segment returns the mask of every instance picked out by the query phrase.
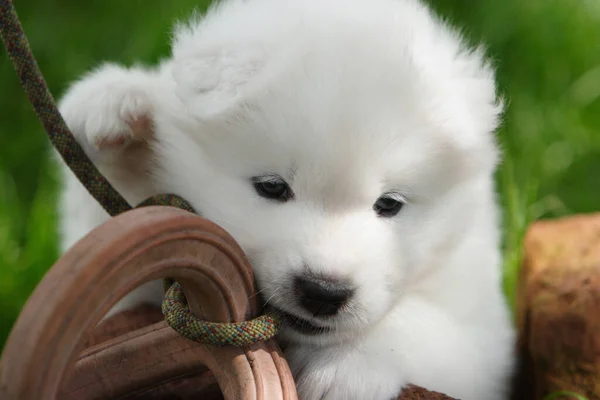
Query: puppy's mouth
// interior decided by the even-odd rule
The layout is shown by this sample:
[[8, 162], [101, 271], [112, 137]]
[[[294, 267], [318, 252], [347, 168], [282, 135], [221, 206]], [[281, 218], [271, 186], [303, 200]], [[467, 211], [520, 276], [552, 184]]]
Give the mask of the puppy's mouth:
[[285, 311], [278, 308], [274, 308], [275, 312], [277, 312], [281, 317], [283, 321], [284, 326], [288, 327], [292, 329], [297, 332], [307, 335], [317, 335], [332, 331], [331, 327], [318, 326], [307, 320]]

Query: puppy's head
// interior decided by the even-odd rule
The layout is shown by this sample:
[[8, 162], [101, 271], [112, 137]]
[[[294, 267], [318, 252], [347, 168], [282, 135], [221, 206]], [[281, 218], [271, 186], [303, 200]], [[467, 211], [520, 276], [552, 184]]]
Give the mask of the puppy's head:
[[475, 219], [493, 208], [491, 177], [498, 158], [493, 136], [499, 112], [492, 72], [478, 51], [465, 50], [457, 35], [444, 26], [416, 1], [260, 0], [225, 2], [201, 18], [176, 30], [172, 60], [159, 76], [170, 81], [171, 92], [156, 97], [153, 119], [156, 139], [153, 150], [157, 161], [153, 176], [160, 191], [177, 193], [187, 199], [205, 216], [225, 228], [238, 241], [251, 260], [262, 297], [287, 317], [286, 334], [292, 339], [322, 343], [364, 331], [384, 317], [421, 272], [440, 267]]

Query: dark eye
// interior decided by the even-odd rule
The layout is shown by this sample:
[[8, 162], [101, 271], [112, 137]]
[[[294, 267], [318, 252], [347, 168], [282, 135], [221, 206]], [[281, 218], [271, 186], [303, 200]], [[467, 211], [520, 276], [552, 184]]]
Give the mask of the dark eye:
[[379, 216], [384, 217], [392, 217], [396, 215], [401, 210], [404, 205], [405, 201], [401, 196], [395, 195], [383, 195], [374, 204], [373, 208]]
[[283, 180], [281, 178], [268, 176], [270, 177], [257, 177], [252, 179], [253, 186], [257, 193], [262, 197], [282, 202], [290, 200], [293, 196], [293, 192], [287, 183]]

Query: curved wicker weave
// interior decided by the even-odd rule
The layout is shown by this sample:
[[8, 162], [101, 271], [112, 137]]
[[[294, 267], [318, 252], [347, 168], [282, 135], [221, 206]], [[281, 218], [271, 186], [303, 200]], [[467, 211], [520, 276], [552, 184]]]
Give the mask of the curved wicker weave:
[[[184, 376], [194, 380], [194, 374], [210, 368], [226, 399], [296, 399], [295, 386], [288, 366], [274, 342], [270, 341], [243, 348], [228, 347], [216, 348], [191, 342], [181, 337], [163, 322], [137, 330], [82, 352], [86, 336], [117, 301], [140, 284], [166, 276], [176, 279], [184, 287], [192, 312], [212, 321], [230, 322], [247, 320], [257, 315], [258, 311], [251, 269], [241, 249], [226, 232], [211, 222], [188, 212], [169, 207], [149, 207], [130, 211], [109, 220], [82, 239], [54, 265], [32, 295], [12, 330], [0, 361], [0, 397], [4, 400], [103, 399], [116, 398]], [[200, 391], [206, 383], [205, 374], [198, 374], [196, 385]]]

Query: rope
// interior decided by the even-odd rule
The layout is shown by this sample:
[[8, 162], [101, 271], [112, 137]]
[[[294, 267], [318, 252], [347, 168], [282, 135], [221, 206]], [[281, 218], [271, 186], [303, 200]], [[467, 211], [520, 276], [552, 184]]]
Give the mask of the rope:
[[266, 340], [275, 335], [280, 325], [280, 321], [272, 316], [264, 315], [249, 321], [234, 323], [217, 323], [198, 321], [186, 306], [186, 301], [184, 293], [179, 283], [175, 282], [167, 291], [161, 307], [167, 323], [187, 338], [194, 341], [215, 345], [245, 346]]
[[[0, 35], [28, 98], [52, 143], [65, 162], [88, 191], [112, 217], [133, 209], [97, 169], [87, 156], [66, 125], [39, 69], [11, 0], [0, 0]], [[185, 301], [185, 296], [180, 286], [165, 278], [165, 285], [168, 289], [163, 302], [163, 313], [168, 324], [182, 336], [206, 344], [244, 346], [248, 344], [271, 339], [276, 333], [280, 324], [276, 316], [261, 316], [250, 321], [238, 323], [213, 323], [200, 320], [190, 312]], [[153, 205], [173, 206], [194, 213], [193, 207], [181, 197], [171, 194], [159, 194], [144, 201], [138, 207]]]

